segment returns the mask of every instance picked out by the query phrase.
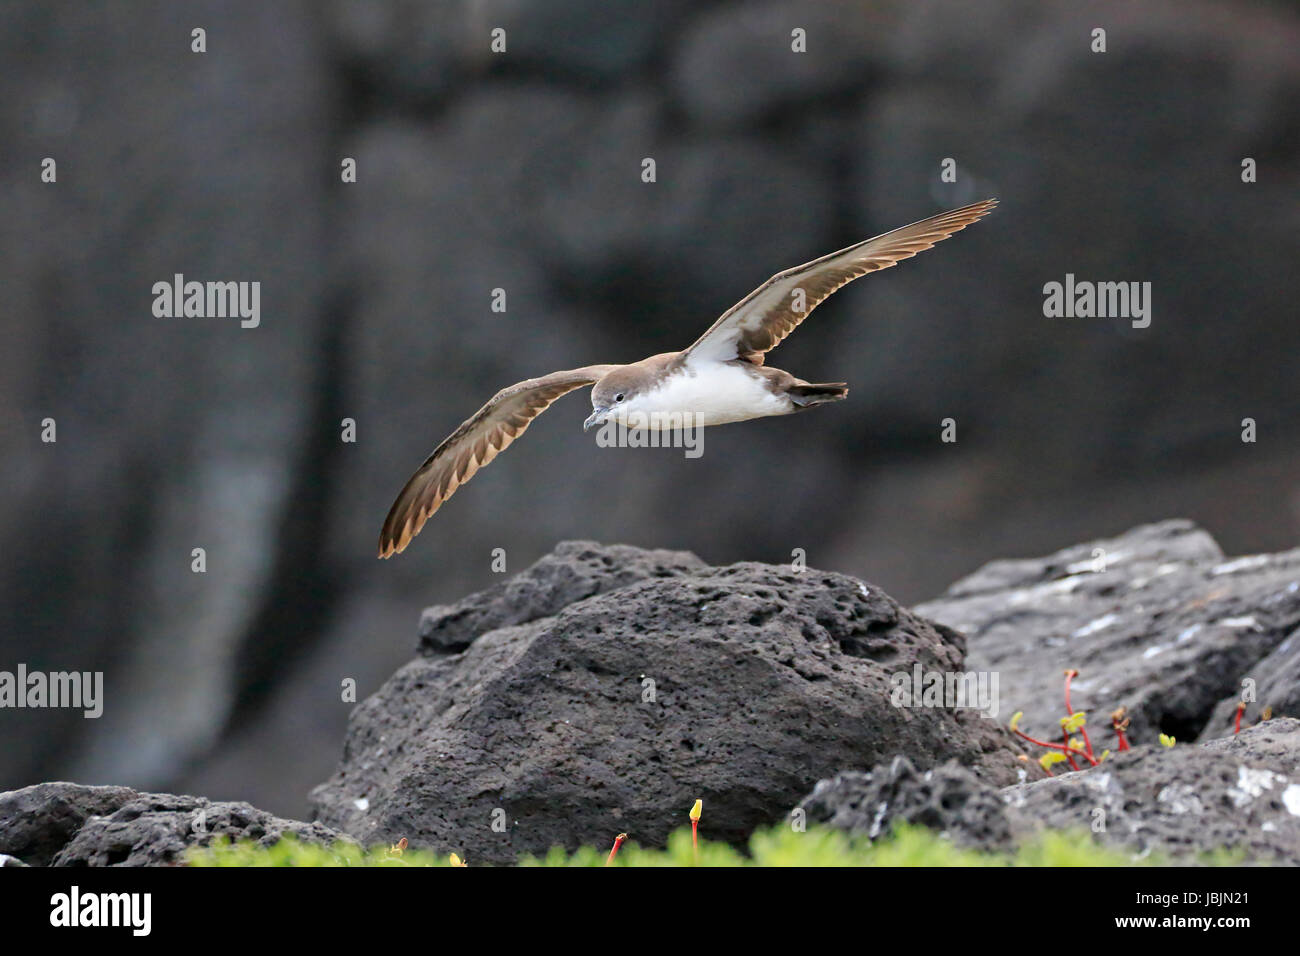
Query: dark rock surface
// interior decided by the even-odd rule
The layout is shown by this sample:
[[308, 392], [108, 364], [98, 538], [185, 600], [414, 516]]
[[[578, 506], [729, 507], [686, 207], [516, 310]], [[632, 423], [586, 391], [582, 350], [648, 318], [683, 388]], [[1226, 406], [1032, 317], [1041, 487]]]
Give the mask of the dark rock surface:
[[1300, 865], [1300, 722], [1288, 718], [1248, 729], [1234, 738], [1207, 745], [1143, 746], [1114, 756], [1097, 767], [1009, 788], [1003, 792], [1019, 833], [1037, 828], [1094, 830], [1102, 842], [1177, 858], [1218, 851], [1237, 851], [1246, 861]]
[[523, 571], [491, 589], [467, 597], [451, 605], [425, 608], [419, 623], [420, 650], [425, 653], [461, 652], [479, 635], [504, 626], [522, 624], [557, 613], [573, 603], [643, 580], [672, 578], [706, 570], [708, 566], [696, 556], [687, 552], [645, 550], [628, 546], [603, 546], [593, 542], [570, 541], [559, 544], [556, 549]]
[[[1094, 746], [1113, 739], [1104, 717], [1123, 704], [1132, 720], [1131, 742], [1153, 742], [1162, 731], [1188, 743], [1203, 734], [1221, 700], [1239, 693], [1243, 679], [1255, 677], [1265, 693], [1285, 708], [1296, 686], [1286, 673], [1263, 663], [1273, 654], [1286, 656], [1285, 639], [1300, 626], [1300, 550], [1228, 559], [1207, 533], [1186, 520], [1138, 527], [1119, 537], [1080, 544], [1041, 558], [993, 562], [949, 588], [940, 598], [918, 605], [915, 612], [967, 634], [971, 666], [999, 671], [1004, 710], [1025, 712], [1022, 729], [1036, 737], [1057, 736], [1062, 708], [1062, 672], [1071, 667], [1082, 673], [1073, 686], [1073, 707], [1090, 713]], [[1232, 729], [1220, 711], [1217, 734]]]
[[1238, 735], [1201, 745], [1145, 746], [1112, 756], [1097, 767], [998, 789], [961, 768], [946, 765], [920, 774], [902, 757], [864, 773], [847, 773], [822, 781], [800, 804], [810, 820], [877, 838], [898, 822], [916, 823], [941, 831], [961, 845], [986, 850], [1005, 851], [1043, 829], [1092, 832], [1097, 841], [1132, 852], [1134, 860], [1152, 854], [1178, 862], [1201, 862], [1220, 852], [1242, 862], [1300, 865], [1300, 721], [1282, 718], [1243, 731]]
[[89, 818], [107, 816], [137, 796], [137, 792], [125, 787], [103, 786], [87, 786], [64, 782], [51, 782], [0, 794], [0, 852], [10, 855], [29, 865], [47, 866], [81, 828]]
[[669, 564], [675, 576], [644, 578], [641, 568], [663, 566], [662, 556], [582, 544], [567, 546], [524, 579], [555, 576], [555, 566], [572, 561], [578, 577], [600, 567], [614, 588], [584, 584], [567, 606], [548, 605], [552, 615], [479, 633], [462, 653], [414, 660], [354, 712], [339, 772], [313, 794], [320, 820], [370, 843], [407, 837], [413, 844], [461, 852], [477, 862], [505, 863], [524, 853], [600, 841], [624, 829], [646, 844], [661, 844], [697, 797], [706, 801], [713, 836], [742, 843], [755, 827], [777, 820], [820, 777], [849, 768], [868, 767], [901, 752], [921, 768], [956, 759], [995, 783], [1012, 783], [1023, 768], [1014, 739], [994, 722], [965, 709], [893, 706], [889, 676], [913, 669], [963, 671], [961, 641], [900, 607], [880, 590], [844, 575], [752, 563], [701, 568], [676, 555]]
[[821, 781], [800, 803], [809, 824], [818, 823], [868, 836], [871, 840], [886, 835], [892, 826], [901, 823], [925, 826], [938, 831], [960, 845], [982, 849], [1006, 849], [1011, 845], [1012, 826], [998, 789], [960, 765], [948, 763], [921, 772], [903, 755], [866, 772], [849, 771]]
[[1241, 732], [1206, 741], [1202, 746], [1207, 750], [1232, 754], [1248, 762], [1265, 766], [1300, 781], [1300, 719], [1284, 717], [1247, 727]]
[[215, 835], [226, 835], [233, 839], [253, 839], [266, 846], [277, 841], [285, 834], [292, 834], [302, 841], [329, 844], [348, 837], [323, 825], [282, 819], [241, 802], [215, 802], [198, 797], [138, 792], [122, 787], [95, 787], [61, 782], [44, 784], [0, 794], [0, 854], [33, 866], [158, 866], [178, 863], [187, 847], [208, 845]]
[[[1209, 534], [1187, 521], [1168, 521], [1058, 551], [1043, 558], [994, 561], [914, 610], [967, 635], [970, 666], [998, 671], [1004, 711], [1024, 710], [1021, 728], [1036, 737], [1056, 740], [1063, 711], [1062, 672], [1069, 667], [1083, 671], [1073, 685], [1072, 708], [1088, 712], [1094, 750], [1116, 749], [1106, 715], [1122, 704], [1132, 719], [1128, 737], [1139, 746], [1085, 770], [1012, 786], [1002, 791], [1017, 839], [1040, 827], [1093, 829], [1100, 839], [1132, 850], [1181, 858], [1212, 850], [1238, 850], [1248, 861], [1300, 864], [1300, 728], [1295, 660], [1300, 611], [1300, 551], [1226, 558]], [[880, 789], [891, 768], [880, 767], [850, 785], [822, 782], [819, 815], [849, 829], [864, 830], [863, 795]], [[1235, 707], [1244, 686], [1255, 691], [1240, 734], [1232, 735]], [[1161, 731], [1183, 741], [1172, 749], [1154, 745]], [[976, 816], [1000, 827], [1002, 813], [982, 811]], [[947, 821], [932, 814], [933, 826], [943, 829]], [[1258, 723], [1265, 706], [1275, 719]], [[978, 831], [967, 821], [964, 834]]]
[[1250, 682], [1251, 696], [1241, 717], [1243, 727], [1261, 720], [1266, 710], [1272, 716], [1300, 716], [1300, 629], [1296, 629], [1268, 654], [1241, 672], [1238, 692], [1225, 698], [1217, 704], [1202, 734], [1202, 740], [1210, 740], [1231, 733], [1237, 719], [1238, 704], [1245, 698], [1246, 682]]

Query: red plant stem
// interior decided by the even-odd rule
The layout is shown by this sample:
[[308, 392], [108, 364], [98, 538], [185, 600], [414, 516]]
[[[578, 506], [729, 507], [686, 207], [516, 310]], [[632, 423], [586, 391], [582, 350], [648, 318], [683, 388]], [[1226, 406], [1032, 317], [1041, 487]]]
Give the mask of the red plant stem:
[[692, 840], [694, 853], [696, 862], [698, 862], [698, 838], [697, 834], [698, 824], [698, 819], [692, 819]]
[[[1073, 713], [1071, 701], [1071, 680], [1078, 675], [1078, 670], [1067, 670], [1065, 674], [1065, 704], [1067, 717], [1072, 717]], [[1086, 725], [1080, 728], [1085, 748], [1085, 755], [1091, 764], [1095, 766], [1097, 762], [1094, 757]]]
[[1031, 737], [1017, 729], [1012, 732], [1025, 740], [1035, 745], [1050, 749], [1065, 750], [1068, 748], [1060, 744], [1055, 744], [1041, 741]]
[[1096, 766], [1100, 762], [1093, 755], [1085, 750], [1086, 751], [1075, 751], [1081, 756], [1089, 762], [1090, 766]]
[[1069, 746], [1070, 735], [1063, 729], [1064, 751], [1071, 768], [1076, 771], [1080, 769], [1074, 758], [1074, 753]]
[[[1039, 740], [1031, 737], [1021, 731], [1017, 728], [1012, 732], [1022, 739], [1032, 744], [1048, 749], [1058, 750], [1063, 752], [1075, 770], [1080, 769], [1073, 758], [1071, 749], [1068, 747], [1068, 743], [1064, 744], [1055, 744]], [[1099, 762], [1089, 756], [1088, 758], [1093, 766]], [[1068, 735], [1066, 739], [1068, 742]]]
[[1238, 703], [1234, 726], [1234, 735], [1239, 733], [1241, 728], [1241, 723], [1242, 717], [1246, 708], [1244, 701]]
[[1080, 728], [1081, 735], [1083, 739], [1085, 747], [1085, 756], [1094, 766], [1097, 762], [1094, 756], [1089, 737], [1085, 726]]
[[619, 833], [616, 837], [612, 848], [606, 861], [605, 866], [609, 866], [613, 865], [616, 856], [620, 847], [627, 837], [627, 833]]
[[1121, 752], [1130, 749], [1124, 733], [1124, 729], [1116, 723], [1114, 729], [1117, 735], [1118, 743], [1117, 750]]

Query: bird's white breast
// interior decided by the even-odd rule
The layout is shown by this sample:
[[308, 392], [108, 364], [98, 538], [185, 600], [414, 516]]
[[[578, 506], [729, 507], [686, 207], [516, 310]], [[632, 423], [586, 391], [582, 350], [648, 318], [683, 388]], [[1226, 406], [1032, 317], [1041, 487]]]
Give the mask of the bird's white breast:
[[628, 407], [629, 421], [635, 421], [635, 412], [663, 416], [689, 412], [694, 425], [714, 425], [788, 413], [794, 407], [787, 397], [774, 394], [760, 377], [735, 364], [710, 362], [680, 368], [669, 374], [657, 387], [638, 396]]

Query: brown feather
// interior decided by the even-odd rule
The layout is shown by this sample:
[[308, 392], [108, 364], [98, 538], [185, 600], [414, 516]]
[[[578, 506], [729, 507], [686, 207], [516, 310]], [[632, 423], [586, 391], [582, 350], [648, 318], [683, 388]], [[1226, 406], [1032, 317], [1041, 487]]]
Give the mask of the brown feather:
[[[931, 247], [988, 214], [998, 203], [994, 198], [929, 217], [777, 274], [732, 307], [682, 355], [686, 361], [698, 349], [714, 360], [739, 359], [762, 366], [764, 353], [776, 347], [826, 298], [853, 279], [888, 268]], [[797, 290], [804, 291], [803, 309], [796, 312], [794, 297]]]
[[438, 446], [408, 481], [392, 505], [380, 535], [378, 553], [382, 559], [402, 551], [443, 503], [527, 429], [530, 423], [557, 399], [570, 391], [594, 383], [619, 365], [599, 365], [559, 372], [522, 382], [500, 391]]

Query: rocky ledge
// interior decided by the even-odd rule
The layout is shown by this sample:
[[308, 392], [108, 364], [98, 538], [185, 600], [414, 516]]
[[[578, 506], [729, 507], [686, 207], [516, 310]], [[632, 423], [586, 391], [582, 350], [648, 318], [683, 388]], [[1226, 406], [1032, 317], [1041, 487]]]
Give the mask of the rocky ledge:
[[964, 847], [995, 851], [1009, 850], [1019, 841], [1041, 830], [1090, 831], [1099, 842], [1129, 850], [1135, 860], [1152, 854], [1171, 862], [1222, 861], [1300, 865], [1300, 719], [1278, 718], [1203, 745], [1177, 746], [1144, 745], [1110, 757], [1098, 766], [999, 790], [955, 763], [921, 772], [903, 755], [868, 772], [848, 772], [820, 782], [800, 804], [809, 822], [823, 823], [875, 838], [900, 821], [940, 830]]
[[465, 848], [475, 860], [501, 863], [557, 845], [603, 842], [624, 829], [645, 843], [662, 843], [697, 797], [706, 801], [713, 837], [742, 842], [755, 827], [782, 819], [813, 781], [847, 768], [869, 767], [900, 752], [926, 768], [954, 758], [999, 786], [1016, 782], [1021, 748], [999, 723], [955, 707], [896, 707], [891, 700], [892, 674], [963, 671], [966, 649], [960, 634], [912, 614], [878, 589], [847, 575], [750, 563], [711, 568], [689, 554], [642, 551], [571, 541], [503, 587], [425, 613], [422, 652], [354, 713], [339, 771], [312, 795], [321, 820], [373, 844], [405, 836], [415, 844]]
[[[0, 851], [8, 862], [38, 865], [149, 865], [175, 862], [181, 850], [223, 832], [270, 842], [286, 831], [314, 841], [408, 842], [499, 864], [557, 845], [602, 844], [623, 830], [644, 844], [661, 844], [697, 797], [706, 801], [709, 836], [741, 843], [757, 827], [787, 820], [795, 808], [810, 820], [878, 836], [900, 819], [938, 829], [963, 845], [1004, 850], [1039, 829], [1084, 829], [1133, 853], [1191, 859], [1225, 848], [1250, 861], [1300, 863], [1300, 721], [1300, 589], [1300, 551], [1226, 559], [1207, 533], [1184, 521], [1170, 521], [1034, 559], [993, 562], [925, 605], [908, 611], [874, 586], [843, 574], [753, 563], [711, 568], [691, 554], [571, 541], [503, 584], [421, 617], [418, 655], [353, 713], [339, 769], [313, 793], [318, 823], [284, 821], [247, 806], [106, 787], [46, 784], [0, 795]], [[1023, 711], [1019, 729], [1038, 739], [1059, 740], [1064, 670], [1074, 668], [1071, 709], [1084, 711], [1100, 764], [1074, 772], [1057, 763], [1050, 778], [1036, 759], [1044, 752], [1008, 731], [1010, 712]], [[965, 676], [992, 697], [911, 696], [928, 675]], [[1123, 752], [1105, 716], [1122, 705], [1130, 721]]]
[[305, 823], [281, 819], [241, 802], [215, 802], [196, 797], [140, 792], [125, 787], [89, 786], [56, 781], [0, 794], [0, 864], [44, 866], [142, 866], [178, 864], [186, 847], [208, 845], [215, 835], [254, 840], [268, 846], [288, 833], [305, 842], [330, 844], [346, 836], [319, 823]]

